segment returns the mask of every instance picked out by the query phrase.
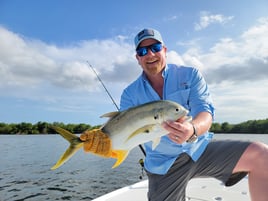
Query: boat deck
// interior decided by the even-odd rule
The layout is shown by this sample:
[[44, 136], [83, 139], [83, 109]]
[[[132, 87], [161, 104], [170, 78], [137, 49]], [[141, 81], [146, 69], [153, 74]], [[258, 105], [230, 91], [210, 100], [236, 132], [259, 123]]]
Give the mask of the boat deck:
[[[219, 181], [215, 179], [209, 178], [197, 178], [190, 181], [186, 190], [187, 200], [192, 201], [238, 201], [236, 200], [250, 201], [249, 193], [248, 188], [248, 179], [246, 178], [241, 181], [237, 184], [231, 187], [226, 187]], [[148, 180], [142, 181], [129, 186], [124, 187], [102, 196], [93, 200], [94, 201], [127, 201], [125, 200], [132, 201], [147, 201], [147, 196]]]

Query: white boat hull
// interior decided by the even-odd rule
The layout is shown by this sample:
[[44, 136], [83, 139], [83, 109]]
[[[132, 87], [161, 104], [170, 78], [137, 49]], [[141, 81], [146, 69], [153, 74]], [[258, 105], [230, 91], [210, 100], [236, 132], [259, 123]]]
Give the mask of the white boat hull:
[[[187, 199], [193, 201], [201, 201], [199, 200], [208, 201], [250, 201], [248, 186], [248, 179], [247, 177], [241, 181], [237, 184], [231, 187], [226, 187], [219, 181], [215, 179], [209, 178], [200, 178], [192, 179], [189, 183], [187, 187], [186, 194]], [[94, 201], [147, 201], [148, 181], [144, 179], [144, 181], [139, 182], [129, 186], [124, 187], [102, 196], [93, 200]]]

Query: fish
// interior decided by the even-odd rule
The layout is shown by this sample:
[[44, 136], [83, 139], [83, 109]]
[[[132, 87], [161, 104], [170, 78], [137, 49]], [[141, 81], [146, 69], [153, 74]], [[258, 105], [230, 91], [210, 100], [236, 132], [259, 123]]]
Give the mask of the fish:
[[135, 147], [146, 142], [153, 141], [152, 148], [155, 149], [160, 142], [161, 136], [168, 134], [168, 131], [162, 127], [162, 123], [166, 121], [175, 121], [182, 118], [187, 119], [192, 118], [187, 115], [189, 111], [179, 104], [173, 101], [167, 100], [158, 100], [135, 106], [123, 111], [110, 112], [103, 115], [100, 117], [109, 117], [108, 121], [98, 129], [88, 130], [84, 131], [79, 137], [76, 135], [62, 128], [55, 126], [51, 127], [65, 139], [71, 144], [65, 152], [51, 169], [54, 170], [60, 167], [74, 155], [82, 146], [86, 152], [89, 152], [105, 158], [115, 158], [116, 161], [112, 168], [118, 167], [127, 157], [130, 151]]

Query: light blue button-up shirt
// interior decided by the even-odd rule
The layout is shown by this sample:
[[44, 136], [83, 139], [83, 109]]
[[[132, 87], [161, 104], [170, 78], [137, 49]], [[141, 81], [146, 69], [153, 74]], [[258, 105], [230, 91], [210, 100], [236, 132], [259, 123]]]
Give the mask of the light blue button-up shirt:
[[[164, 79], [163, 98], [165, 100], [171, 100], [177, 102], [189, 110], [189, 114], [194, 118], [199, 113], [205, 111], [211, 113], [214, 117], [214, 109], [207, 84], [201, 74], [197, 69], [190, 67], [179, 66], [172, 64], [168, 64], [165, 68], [162, 74]], [[157, 174], [166, 174], [169, 169], [181, 153], [187, 153], [195, 162], [199, 158], [212, 138], [213, 134], [209, 132], [206, 132], [198, 137], [198, 139], [193, 143], [188, 143], [178, 144], [170, 140], [168, 136], [163, 136], [159, 144], [153, 151], [152, 146], [152, 142], [145, 143], [146, 156], [144, 164], [147, 171]], [[120, 110], [124, 110], [134, 106], [161, 99], [154, 89], [151, 86], [144, 73], [141, 76], [127, 87], [122, 93], [120, 105]]]

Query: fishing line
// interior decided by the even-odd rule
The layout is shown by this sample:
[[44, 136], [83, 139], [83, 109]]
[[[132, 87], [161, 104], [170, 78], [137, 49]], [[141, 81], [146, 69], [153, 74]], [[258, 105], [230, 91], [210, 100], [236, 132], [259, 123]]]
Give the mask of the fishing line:
[[119, 111], [119, 108], [112, 96], [109, 92], [107, 88], [106, 87], [97, 73], [90, 63], [87, 61], [86, 61], [88, 65], [92, 70], [95, 74], [99, 81], [102, 85], [108, 95], [112, 101], [118, 111]]

